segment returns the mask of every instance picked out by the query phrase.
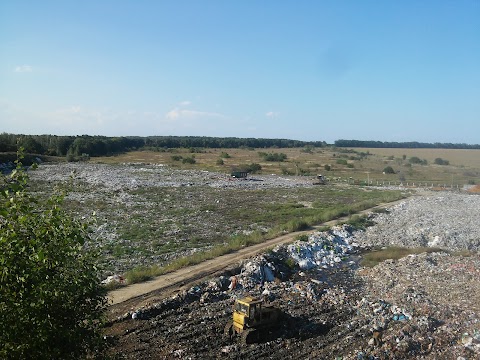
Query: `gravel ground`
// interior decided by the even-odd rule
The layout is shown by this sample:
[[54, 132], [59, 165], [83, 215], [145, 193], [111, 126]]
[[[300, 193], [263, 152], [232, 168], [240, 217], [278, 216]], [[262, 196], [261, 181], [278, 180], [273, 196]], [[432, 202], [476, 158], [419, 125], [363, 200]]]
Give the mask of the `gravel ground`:
[[287, 177], [271, 175], [261, 176], [251, 176], [247, 179], [234, 179], [224, 174], [190, 170], [179, 170], [156, 164], [126, 164], [114, 165], [83, 163], [64, 163], [60, 164], [43, 164], [30, 173], [37, 192], [48, 192], [54, 184], [62, 183], [72, 179], [74, 184], [67, 196], [66, 205], [77, 217], [91, 219], [95, 210], [96, 229], [92, 234], [94, 245], [101, 249], [104, 277], [115, 274], [121, 274], [135, 267], [157, 265], [163, 265], [179, 257], [190, 255], [196, 251], [208, 249], [215, 242], [223, 241], [225, 237], [237, 232], [250, 232], [263, 229], [257, 224], [242, 224], [236, 219], [229, 216], [232, 204], [237, 202], [240, 195], [243, 201], [236, 208], [247, 207], [250, 201], [249, 196], [260, 196], [251, 190], [272, 189], [293, 189], [313, 186], [311, 179], [299, 177]]
[[47, 179], [52, 182], [68, 180], [73, 175], [76, 180], [92, 185], [113, 193], [126, 190], [132, 190], [142, 187], [175, 187], [199, 185], [207, 185], [218, 188], [236, 187], [257, 189], [267, 187], [277, 187], [289, 188], [299, 186], [313, 186], [311, 179], [304, 177], [289, 177], [273, 175], [250, 175], [248, 180], [234, 179], [227, 175], [205, 171], [189, 170], [179, 170], [159, 164], [145, 164], [137, 163], [114, 165], [83, 163], [63, 163], [61, 164], [46, 164], [41, 166], [35, 171], [30, 173], [33, 179]]
[[[133, 308], [125, 314], [116, 318], [107, 329], [108, 338], [113, 342], [112, 357], [123, 359], [170, 358], [193, 359], [215, 358], [272, 359], [278, 358], [311, 359], [479, 359], [480, 352], [480, 255], [475, 251], [479, 236], [474, 220], [480, 197], [474, 195], [441, 193], [422, 194], [393, 207], [388, 214], [372, 215], [378, 224], [364, 232], [356, 232], [347, 227], [327, 233], [318, 233], [311, 236], [308, 241], [278, 248], [272, 252], [244, 262], [238, 271], [196, 286], [172, 298], [138, 309]], [[224, 326], [231, 317], [231, 306], [235, 298], [248, 294], [263, 296], [285, 314], [284, 322], [257, 344], [244, 345], [237, 339], [231, 341], [222, 336]], [[426, 253], [408, 256], [399, 260], [387, 260], [372, 268], [358, 267], [362, 248], [380, 245], [426, 246], [430, 243], [450, 250], [473, 249], [468, 255], [451, 252]], [[237, 287], [230, 291], [228, 287], [231, 274], [237, 274]], [[284, 266], [286, 259], [293, 259], [299, 266], [292, 270]], [[441, 238], [434, 244], [430, 241], [441, 234]], [[270, 273], [275, 281], [269, 281]]]
[[420, 197], [413, 197], [389, 209], [389, 214], [380, 214], [373, 216], [376, 226], [368, 228], [366, 232], [357, 234], [356, 239], [361, 244], [371, 246], [380, 246], [395, 245], [407, 247], [419, 247], [423, 246], [438, 247], [450, 250], [471, 250], [478, 251], [480, 247], [480, 196], [474, 194], [468, 195], [464, 193], [442, 192], [423, 192], [419, 192]]

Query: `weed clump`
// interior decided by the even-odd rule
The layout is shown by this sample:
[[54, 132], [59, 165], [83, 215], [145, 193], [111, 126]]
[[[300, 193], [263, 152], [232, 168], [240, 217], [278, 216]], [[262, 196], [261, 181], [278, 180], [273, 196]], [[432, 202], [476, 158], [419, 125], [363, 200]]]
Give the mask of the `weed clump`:
[[404, 257], [409, 256], [407, 255], [426, 253], [443, 252], [444, 250], [440, 248], [433, 247], [429, 247], [407, 248], [403, 247], [391, 246], [392, 247], [387, 247], [380, 250], [375, 250], [371, 252], [364, 254], [361, 263], [362, 266], [369, 267], [373, 267], [382, 262], [388, 259], [397, 260]]

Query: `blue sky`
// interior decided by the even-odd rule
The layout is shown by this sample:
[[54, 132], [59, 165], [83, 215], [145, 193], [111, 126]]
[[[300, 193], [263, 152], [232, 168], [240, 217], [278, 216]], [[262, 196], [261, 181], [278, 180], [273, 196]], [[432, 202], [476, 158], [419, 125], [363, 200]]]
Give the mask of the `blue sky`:
[[480, 0], [332, 1], [245, 0], [93, 1], [46, 0], [38, 1], [0, 1], [0, 132], [39, 134], [79, 135], [83, 134], [115, 136], [182, 135], [282, 138], [333, 142], [338, 139], [469, 143], [480, 144]]

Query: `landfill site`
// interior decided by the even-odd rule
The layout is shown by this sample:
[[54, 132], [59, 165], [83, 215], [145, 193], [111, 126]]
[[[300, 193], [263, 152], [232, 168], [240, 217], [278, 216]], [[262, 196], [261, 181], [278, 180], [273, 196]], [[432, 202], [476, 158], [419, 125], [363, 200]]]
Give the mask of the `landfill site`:
[[[347, 225], [336, 226], [327, 231], [309, 233], [308, 238], [277, 246], [253, 257], [243, 259], [223, 272], [176, 290], [155, 294], [147, 299], [137, 298], [110, 306], [105, 338], [111, 345], [110, 354], [115, 359], [427, 359], [480, 359], [480, 257], [478, 253], [480, 245], [480, 197], [476, 193], [420, 190], [417, 194], [389, 207], [386, 212], [369, 214], [374, 225], [363, 231], [357, 231]], [[279, 315], [275, 322], [257, 331], [256, 337], [250, 339], [231, 329], [235, 304], [248, 296], [261, 303], [263, 307], [277, 309]], [[370, 250], [392, 245], [411, 248], [422, 247], [436, 250], [407, 255], [397, 260], [385, 260], [372, 267], [361, 266], [361, 258]]]

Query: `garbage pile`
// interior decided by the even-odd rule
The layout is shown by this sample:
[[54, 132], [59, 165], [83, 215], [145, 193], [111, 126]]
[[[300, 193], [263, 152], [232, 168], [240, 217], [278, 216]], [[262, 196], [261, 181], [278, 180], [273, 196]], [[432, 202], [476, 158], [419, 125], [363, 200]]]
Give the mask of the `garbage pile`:
[[[239, 273], [230, 278], [229, 290], [240, 289], [250, 291], [264, 287], [270, 289], [274, 286], [270, 284], [277, 279], [282, 280], [288, 279], [295, 268], [300, 269], [299, 276], [304, 276], [303, 270], [317, 270], [316, 278], [322, 278], [320, 271], [345, 265], [352, 266], [356, 263], [350, 259], [350, 255], [356, 253], [359, 247], [354, 241], [354, 230], [350, 225], [334, 226], [329, 230], [310, 234], [307, 241], [298, 240], [291, 244], [276, 246], [271, 253], [257, 256], [244, 262]], [[312, 283], [305, 285], [291, 285], [297, 290], [304, 289], [313, 296], [311, 291]], [[323, 282], [313, 278], [313, 283], [318, 285]], [[285, 288], [287, 282], [281, 286]]]
[[324, 267], [322, 268], [332, 267], [347, 259], [349, 254], [358, 248], [358, 244], [353, 241], [353, 228], [347, 225], [333, 227], [331, 230], [324, 232], [317, 232], [309, 235], [307, 242], [298, 241], [287, 246], [288, 252], [290, 256], [298, 265], [303, 271], [317, 267]]
[[459, 193], [443, 192], [441, 193], [429, 193], [428, 196], [413, 197], [398, 204], [388, 209], [388, 213], [372, 214], [371, 219], [375, 222], [375, 226], [367, 228], [365, 232], [358, 232], [355, 239], [359, 244], [367, 246], [383, 246], [394, 245], [406, 247], [438, 247], [450, 250], [467, 250], [480, 251], [480, 230], [478, 212], [480, 205], [480, 196], [474, 194], [468, 195]]
[[[157, 304], [139, 309], [133, 308], [119, 319], [120, 342], [116, 354], [125, 353], [125, 358], [228, 358], [310, 358], [347, 360], [362, 359], [446, 359], [471, 360], [480, 358], [480, 256], [477, 252], [457, 252], [455, 247], [449, 251], [411, 255], [398, 260], [386, 260], [371, 268], [360, 267], [358, 261], [363, 246], [398, 243], [414, 245], [436, 239], [444, 245], [451, 240], [443, 241], [450, 234], [459, 240], [458, 213], [454, 219], [442, 218], [435, 226], [432, 219], [429, 226], [439, 238], [425, 238], [426, 230], [417, 231], [418, 239], [413, 236], [418, 223], [428, 223], [416, 210], [409, 212], [412, 206], [422, 206], [404, 203], [388, 214], [377, 215], [381, 224], [394, 224], [391, 229], [385, 225], [382, 233], [371, 230], [360, 233], [347, 226], [336, 227], [327, 232], [312, 233], [305, 241], [299, 240], [292, 244], [278, 247], [269, 252], [244, 261], [237, 271], [231, 272], [197, 285]], [[287, 314], [287, 321], [278, 328], [274, 340], [246, 345], [222, 337], [224, 326], [231, 319], [233, 301], [248, 294], [261, 297]], [[447, 194], [443, 199], [426, 198], [426, 203], [433, 201], [440, 203], [448, 198], [465, 211], [472, 211], [466, 204], [473, 200]], [[412, 236], [396, 241], [401, 227]], [[456, 228], [456, 232], [440, 233], [442, 223], [445, 230]], [[402, 221], [397, 223], [393, 216], [400, 216]], [[465, 223], [471, 222], [467, 213]], [[368, 239], [381, 241], [369, 243]]]

